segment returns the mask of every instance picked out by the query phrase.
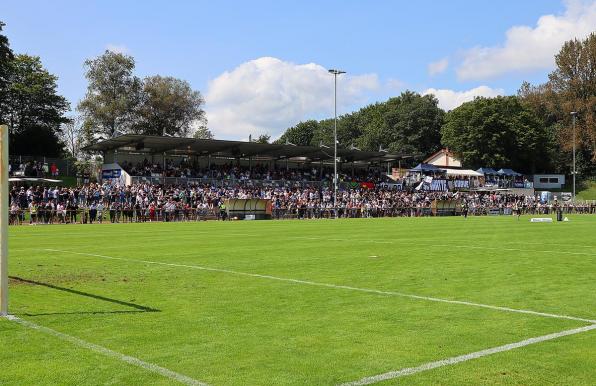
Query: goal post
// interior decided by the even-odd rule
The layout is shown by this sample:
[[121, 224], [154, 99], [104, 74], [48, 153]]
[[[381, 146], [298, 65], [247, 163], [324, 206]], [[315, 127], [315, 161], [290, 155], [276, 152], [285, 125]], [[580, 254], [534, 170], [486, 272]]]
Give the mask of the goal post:
[[8, 198], [9, 190], [9, 165], [8, 158], [9, 154], [8, 147], [8, 126], [4, 125], [0, 125], [0, 150], [1, 154], [0, 177], [0, 316], [4, 316], [8, 315], [8, 222], [9, 202]]

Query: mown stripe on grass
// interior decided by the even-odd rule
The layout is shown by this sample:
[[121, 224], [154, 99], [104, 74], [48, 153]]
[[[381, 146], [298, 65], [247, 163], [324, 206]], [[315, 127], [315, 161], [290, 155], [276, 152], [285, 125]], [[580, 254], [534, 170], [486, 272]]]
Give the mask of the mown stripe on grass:
[[315, 286], [371, 293], [383, 295], [396, 296], [414, 299], [476, 307], [495, 310], [515, 313], [528, 314], [537, 316], [561, 319], [566, 319], [590, 323], [596, 323], [596, 320], [592, 320], [578, 317], [540, 312], [536, 311], [484, 304], [458, 300], [454, 300], [397, 292], [347, 286], [296, 279], [279, 277], [268, 275], [244, 272], [225, 269], [193, 265], [161, 262], [148, 260], [141, 260], [88, 253], [55, 249], [40, 249], [45, 251], [54, 252], [65, 253], [109, 259], [148, 264], [195, 269], [200, 270], [225, 273], [244, 276], [260, 278], [286, 282]]
[[143, 360], [114, 351], [104, 347], [52, 329], [17, 317], [9, 314], [6, 318], [21, 325], [37, 331], [43, 332], [75, 345], [130, 364], [160, 375], [183, 384], [193, 386], [207, 386], [207, 384], [171, 370]]
[[596, 329], [596, 324], [591, 325], [550, 334], [527, 339], [517, 342], [457, 356], [423, 364], [417, 367], [405, 368], [400, 370], [392, 371], [377, 375], [363, 378], [359, 380], [341, 384], [340, 386], [359, 386], [372, 384], [401, 377], [411, 375], [441, 367], [452, 365], [471, 360], [498, 353], [503, 352], [530, 345], [567, 336], [581, 333]]

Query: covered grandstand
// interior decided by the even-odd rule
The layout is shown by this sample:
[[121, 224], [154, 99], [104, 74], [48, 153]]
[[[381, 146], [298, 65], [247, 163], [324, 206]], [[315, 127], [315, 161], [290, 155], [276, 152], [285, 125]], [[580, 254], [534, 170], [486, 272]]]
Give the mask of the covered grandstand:
[[[148, 173], [140, 173], [136, 170], [129, 176], [135, 181], [139, 177], [147, 181], [180, 183], [179, 176], [188, 181], [198, 176], [192, 175], [168, 175], [166, 164], [184, 162], [196, 169], [210, 170], [214, 165], [235, 165], [244, 167], [250, 172], [256, 166], [270, 170], [306, 168], [318, 172], [310, 180], [322, 180], [324, 176], [324, 169], [333, 165], [333, 151], [331, 146], [300, 146], [288, 143], [284, 144], [267, 144], [254, 142], [168, 137], [127, 134], [105, 140], [89, 146], [84, 150], [102, 152], [104, 160], [104, 171], [109, 170], [103, 177], [119, 177], [123, 174], [112, 172], [121, 167], [123, 172], [131, 171], [125, 166], [143, 163], [158, 166]], [[390, 153], [386, 151], [362, 151], [353, 147], [338, 147], [338, 170], [348, 176], [354, 176], [355, 171], [374, 169], [381, 173], [390, 174], [391, 165], [407, 157], [401, 154]], [[201, 175], [200, 179], [204, 180], [206, 176]], [[176, 180], [165, 180], [175, 178]]]
[[[252, 157], [271, 160], [284, 160], [288, 159], [304, 162], [332, 161], [333, 157], [330, 147], [323, 145], [318, 147], [312, 146], [299, 146], [292, 144], [267, 144], [254, 142], [207, 139], [182, 138], [163, 136], [154, 136], [127, 134], [105, 140], [86, 147], [85, 150], [103, 152], [106, 162], [117, 161], [117, 154], [126, 155], [149, 155], [158, 158], [164, 156], [223, 157], [247, 160]], [[338, 157], [343, 162], [351, 162], [384, 163], [406, 158], [399, 154], [392, 154], [385, 151], [376, 152], [364, 151], [353, 148], [346, 148], [338, 147]]]

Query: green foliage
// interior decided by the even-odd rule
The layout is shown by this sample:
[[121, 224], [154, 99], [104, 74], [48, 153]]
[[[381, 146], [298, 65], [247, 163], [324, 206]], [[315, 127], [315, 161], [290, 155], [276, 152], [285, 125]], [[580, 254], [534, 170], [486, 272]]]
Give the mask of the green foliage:
[[556, 69], [549, 74], [549, 80], [545, 84], [533, 86], [525, 82], [518, 93], [525, 103], [543, 120], [544, 124], [551, 127], [554, 131], [554, 138], [556, 142], [556, 154], [552, 154], [552, 160], [559, 172], [571, 173], [571, 153], [573, 145], [573, 129], [571, 111], [577, 112], [576, 131], [576, 141], [578, 157], [578, 172], [580, 177], [596, 176], [596, 65], [596, 33], [592, 33], [582, 41], [576, 39], [565, 42], [560, 51], [555, 57]]
[[68, 121], [64, 114], [69, 108], [69, 104], [66, 99], [57, 93], [57, 77], [49, 73], [43, 66], [39, 57], [20, 54], [13, 57], [3, 64], [5, 73], [0, 92], [0, 121], [9, 125], [10, 131], [10, 150], [12, 154], [31, 155], [43, 155], [53, 157], [60, 156], [62, 146], [59, 140], [60, 126]]
[[[89, 83], [86, 96], [79, 104], [78, 109], [84, 116], [87, 141], [91, 142], [127, 133], [153, 135], [190, 136], [193, 132], [193, 126], [205, 127], [206, 123], [205, 113], [202, 108], [204, 100], [199, 91], [193, 90], [188, 82], [171, 77], [155, 76], [148, 77], [143, 80], [134, 75], [135, 62], [133, 57], [107, 50], [102, 56], [85, 61], [86, 77]], [[210, 132], [199, 129], [199, 136], [207, 136]]]
[[320, 127], [319, 123], [315, 120], [310, 120], [298, 123], [297, 125], [286, 130], [286, 131], [275, 143], [284, 143], [289, 142], [297, 145], [304, 146], [312, 145], [315, 133], [319, 131]]
[[438, 100], [432, 95], [421, 96], [417, 93], [406, 91], [396, 98], [390, 99], [387, 103], [387, 111], [384, 117], [385, 124], [382, 132], [383, 137], [379, 139], [379, 146], [383, 142], [393, 151], [405, 153], [416, 153], [429, 154], [439, 150], [441, 137], [440, 132], [444, 117], [444, 113], [438, 106]]
[[204, 126], [201, 126], [194, 132], [192, 137], [196, 139], [213, 139], [214, 137], [213, 133], [207, 127], [207, 126], [202, 125]]
[[[8, 78], [10, 71], [10, 63], [14, 58], [14, 54], [10, 48], [8, 38], [0, 33], [0, 90], [1, 93], [0, 98], [0, 112], [4, 110], [3, 104], [5, 104], [7, 100], [3, 95], [5, 95]], [[5, 25], [4, 23], [0, 21], [0, 32], [2, 32], [2, 30]], [[2, 116], [0, 114], [0, 124], [2, 120]]]
[[577, 193], [577, 199], [580, 200], [591, 200], [596, 201], [596, 179], [594, 180], [588, 180], [584, 181], [580, 184], [579, 189]]
[[78, 110], [84, 115], [87, 140], [92, 142], [132, 131], [136, 122], [138, 108], [141, 102], [142, 94], [142, 83], [140, 79], [133, 75], [135, 64], [134, 59], [130, 56], [106, 50], [102, 55], [96, 58], [85, 60], [86, 71], [85, 76], [89, 82], [86, 95], [79, 103]]
[[270, 143], [271, 136], [268, 134], [263, 134], [259, 135], [255, 142], [257, 143], [266, 144]]
[[188, 82], [171, 77], [156, 76], [144, 78], [142, 101], [139, 107], [139, 118], [136, 131], [149, 135], [160, 135], [164, 133], [174, 136], [188, 137], [193, 123], [206, 124], [205, 112], [201, 109], [205, 101], [199, 91], [194, 91]]
[[447, 114], [445, 124], [442, 130], [442, 143], [461, 156], [463, 163], [468, 167], [474, 168], [483, 166], [496, 168], [509, 167], [522, 172], [529, 173], [548, 170], [549, 166], [546, 157], [546, 149], [548, 141], [548, 133], [537, 116], [529, 109], [524, 106], [517, 97], [513, 96], [490, 98], [477, 98], [473, 101], [465, 103]]
[[[440, 130], [444, 117], [444, 113], [438, 106], [438, 102], [433, 95], [422, 96], [414, 92], [406, 91], [396, 98], [392, 98], [385, 102], [373, 104], [365, 107], [356, 112], [338, 117], [337, 133], [340, 146], [348, 147], [354, 145], [363, 150], [376, 151], [382, 146], [396, 152], [419, 154], [428, 154], [440, 149]], [[299, 145], [310, 145], [317, 146], [321, 143], [329, 146], [333, 146], [334, 119], [326, 119], [321, 121], [308, 120], [286, 130], [276, 143], [283, 143], [287, 141]]]

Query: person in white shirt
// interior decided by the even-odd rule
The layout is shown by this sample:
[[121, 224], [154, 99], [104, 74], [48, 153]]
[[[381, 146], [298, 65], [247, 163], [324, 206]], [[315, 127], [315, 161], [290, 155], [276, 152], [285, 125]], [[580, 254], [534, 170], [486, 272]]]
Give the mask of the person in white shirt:
[[102, 223], [104, 206], [102, 202], [101, 201], [97, 204], [96, 208], [97, 212], [97, 219], [99, 223]]

